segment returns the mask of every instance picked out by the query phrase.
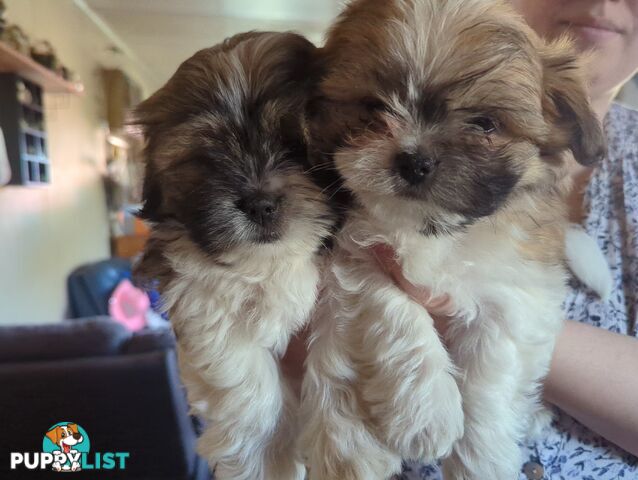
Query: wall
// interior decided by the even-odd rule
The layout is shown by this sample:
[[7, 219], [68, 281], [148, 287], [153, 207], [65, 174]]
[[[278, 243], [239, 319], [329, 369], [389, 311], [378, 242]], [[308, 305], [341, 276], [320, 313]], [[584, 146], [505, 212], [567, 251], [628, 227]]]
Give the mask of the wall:
[[[45, 102], [50, 159], [52, 164], [52, 184], [41, 187], [0, 187], [0, 323], [54, 322], [62, 319], [66, 304], [65, 280], [69, 272], [79, 265], [109, 256], [109, 236], [104, 195], [101, 180], [105, 155], [104, 141], [105, 127], [101, 119], [101, 84], [97, 73], [99, 57], [108, 55], [106, 39], [75, 5], [72, 0], [6, 0], [8, 21], [20, 25], [32, 39], [49, 39], [64, 64], [81, 76], [86, 92], [82, 97], [64, 94], [46, 95]], [[119, 62], [109, 59], [111, 65]]]

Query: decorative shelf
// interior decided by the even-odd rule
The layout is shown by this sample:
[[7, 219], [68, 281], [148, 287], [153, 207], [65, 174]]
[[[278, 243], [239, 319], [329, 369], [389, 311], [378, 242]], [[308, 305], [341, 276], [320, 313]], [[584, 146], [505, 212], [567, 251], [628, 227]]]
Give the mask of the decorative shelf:
[[0, 42], [0, 73], [13, 73], [17, 74], [21, 77], [41, 86], [47, 93], [60, 93], [81, 94], [84, 89], [83, 84], [67, 81], [56, 73], [41, 65], [28, 56], [17, 51], [4, 42]]
[[38, 137], [46, 138], [46, 132], [31, 128], [32, 127], [24, 127], [24, 126], [20, 129], [26, 134]]
[[[5, 139], [7, 152], [12, 172], [10, 184], [27, 186], [44, 185], [50, 183], [51, 179], [44, 110], [42, 108], [42, 87], [15, 73], [0, 73], [0, 127], [3, 131]], [[26, 108], [20, 101], [21, 96], [19, 92], [28, 94], [31, 102], [30, 107]]]

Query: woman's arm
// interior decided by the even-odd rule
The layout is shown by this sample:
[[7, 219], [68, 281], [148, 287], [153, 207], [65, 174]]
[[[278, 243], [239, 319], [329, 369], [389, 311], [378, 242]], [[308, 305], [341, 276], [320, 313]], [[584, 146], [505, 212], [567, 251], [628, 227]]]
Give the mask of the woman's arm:
[[600, 435], [634, 455], [638, 455], [638, 340], [632, 337], [617, 334], [585, 324], [568, 320], [557, 341], [549, 373], [545, 382], [544, 395], [547, 401], [557, 406]]

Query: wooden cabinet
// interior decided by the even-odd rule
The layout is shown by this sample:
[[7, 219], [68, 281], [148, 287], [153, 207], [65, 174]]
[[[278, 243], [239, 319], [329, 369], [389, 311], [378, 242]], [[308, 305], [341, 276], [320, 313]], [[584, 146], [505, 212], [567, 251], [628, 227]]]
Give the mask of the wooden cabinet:
[[127, 258], [131, 258], [136, 256], [142, 252], [146, 243], [148, 237], [145, 235], [125, 235], [123, 236], [111, 237], [111, 253], [113, 257]]
[[124, 258], [132, 258], [142, 253], [150, 233], [148, 226], [143, 221], [138, 218], [135, 218], [133, 224], [133, 228], [130, 234], [111, 237], [111, 252], [112, 256]]

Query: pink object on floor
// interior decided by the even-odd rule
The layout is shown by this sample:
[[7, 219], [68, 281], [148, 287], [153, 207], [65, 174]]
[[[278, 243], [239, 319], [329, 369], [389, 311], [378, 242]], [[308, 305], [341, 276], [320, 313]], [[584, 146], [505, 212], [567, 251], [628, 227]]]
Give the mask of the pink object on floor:
[[109, 300], [109, 313], [114, 320], [122, 324], [128, 329], [132, 331], [139, 331], [147, 325], [146, 314], [150, 306], [150, 300], [145, 292], [137, 288], [128, 280], [124, 279], [118, 285], [113, 292]]

